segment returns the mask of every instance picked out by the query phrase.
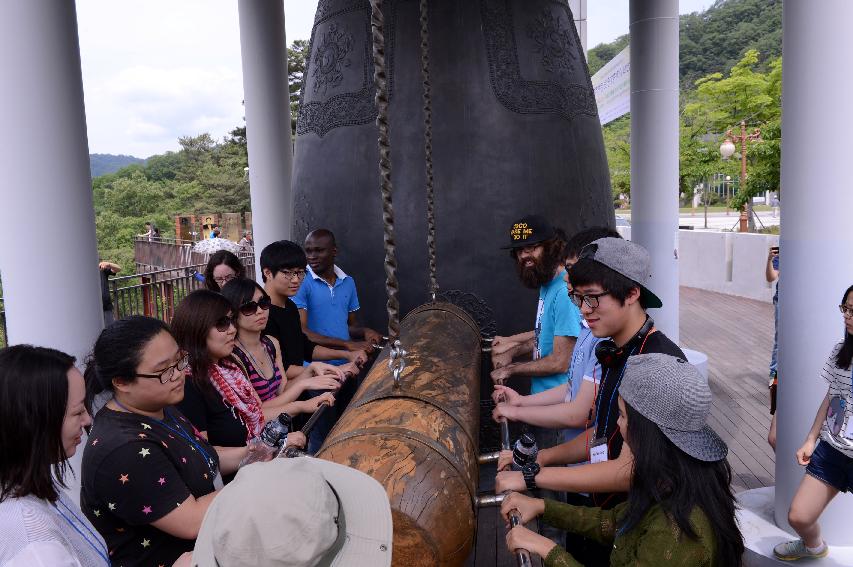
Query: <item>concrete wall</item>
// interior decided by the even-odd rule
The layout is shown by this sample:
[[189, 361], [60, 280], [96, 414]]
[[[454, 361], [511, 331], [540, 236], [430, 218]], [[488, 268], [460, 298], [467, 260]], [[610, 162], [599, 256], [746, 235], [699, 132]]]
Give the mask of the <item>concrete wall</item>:
[[[768, 302], [772, 302], [775, 284], [766, 283], [765, 270], [769, 247], [779, 245], [779, 235], [752, 234], [729, 232], [711, 232], [687, 230], [680, 230], [678, 242], [679, 260], [679, 282], [681, 286], [691, 287]], [[618, 232], [626, 239], [631, 239], [631, 227], [617, 227]]]
[[778, 245], [779, 239], [777, 235], [754, 234], [725, 232], [704, 232], [679, 230], [680, 285], [771, 302], [775, 286], [766, 282], [765, 275], [766, 262], [769, 248]]

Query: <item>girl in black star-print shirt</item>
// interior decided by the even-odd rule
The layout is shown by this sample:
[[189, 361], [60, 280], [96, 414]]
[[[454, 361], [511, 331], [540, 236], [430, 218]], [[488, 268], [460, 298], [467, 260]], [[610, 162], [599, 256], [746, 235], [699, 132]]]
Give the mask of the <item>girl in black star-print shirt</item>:
[[221, 468], [227, 472], [236, 470], [239, 459], [230, 455], [221, 462], [217, 453], [173, 405], [183, 398], [187, 360], [163, 322], [145, 317], [132, 317], [114, 323], [99, 336], [85, 373], [89, 398], [103, 390], [110, 390], [114, 396], [97, 414], [83, 455], [81, 508], [106, 541], [113, 565], [128, 567], [136, 565], [171, 565], [184, 553], [192, 549], [206, 509], [215, 496], [214, 479]]

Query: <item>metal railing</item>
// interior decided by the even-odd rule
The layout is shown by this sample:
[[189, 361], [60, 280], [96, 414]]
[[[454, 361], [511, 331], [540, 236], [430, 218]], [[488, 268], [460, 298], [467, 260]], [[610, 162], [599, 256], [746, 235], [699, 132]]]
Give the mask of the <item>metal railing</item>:
[[[138, 271], [152, 271], [158, 269], [179, 268], [201, 264], [207, 261], [210, 254], [195, 252], [193, 248], [196, 242], [186, 240], [167, 238], [159, 238], [149, 239], [145, 237], [135, 237], [133, 241], [134, 249], [134, 258]], [[252, 251], [242, 251], [237, 254], [242, 260], [249, 256], [254, 256]]]
[[[109, 288], [113, 306], [113, 312], [116, 319], [134, 315], [144, 315], [170, 322], [174, 314], [175, 307], [191, 292], [204, 287], [202, 274], [206, 264], [196, 264], [189, 266], [169, 268], [126, 276], [122, 276], [109, 279]], [[254, 255], [240, 255], [246, 270], [247, 277], [254, 278]]]

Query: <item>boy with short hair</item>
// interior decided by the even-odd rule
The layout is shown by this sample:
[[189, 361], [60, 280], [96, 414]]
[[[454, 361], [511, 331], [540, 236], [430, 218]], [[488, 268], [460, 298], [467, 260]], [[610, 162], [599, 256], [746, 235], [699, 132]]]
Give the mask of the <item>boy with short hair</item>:
[[294, 242], [284, 240], [271, 243], [261, 251], [260, 262], [265, 290], [272, 300], [269, 317], [265, 333], [277, 338], [283, 349], [282, 358], [286, 371], [293, 367], [292, 371], [288, 372], [289, 376], [298, 375], [304, 363], [314, 360], [329, 360], [344, 359], [359, 366], [368, 359], [363, 351], [349, 351], [332, 349], [315, 344], [303, 333], [298, 309], [290, 298], [296, 295], [306, 274], [307, 258], [301, 247]]
[[[595, 347], [603, 338], [594, 336], [584, 321], [583, 326], [575, 344], [569, 368], [569, 382], [529, 396], [522, 396], [509, 387], [496, 385], [493, 398], [497, 402], [503, 397], [506, 401], [497, 405], [493, 413], [494, 420], [504, 417], [511, 421], [518, 421], [536, 426], [563, 429], [563, 440], [568, 441], [584, 431], [590, 420], [589, 410], [601, 378], [601, 369], [594, 355]], [[583, 247], [600, 238], [610, 237], [621, 238], [618, 232], [606, 227], [592, 227], [579, 232], [566, 242], [565, 263], [567, 269], [575, 264]]]

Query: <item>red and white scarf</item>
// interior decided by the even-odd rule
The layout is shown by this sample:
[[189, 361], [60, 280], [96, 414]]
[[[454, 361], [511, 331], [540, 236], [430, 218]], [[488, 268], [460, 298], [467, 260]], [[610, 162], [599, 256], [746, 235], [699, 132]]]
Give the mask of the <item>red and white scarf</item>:
[[210, 380], [225, 402], [234, 408], [239, 415], [247, 430], [247, 441], [259, 435], [264, 427], [264, 420], [260, 399], [256, 393], [250, 381], [239, 365], [230, 360], [215, 364], [210, 367]]

